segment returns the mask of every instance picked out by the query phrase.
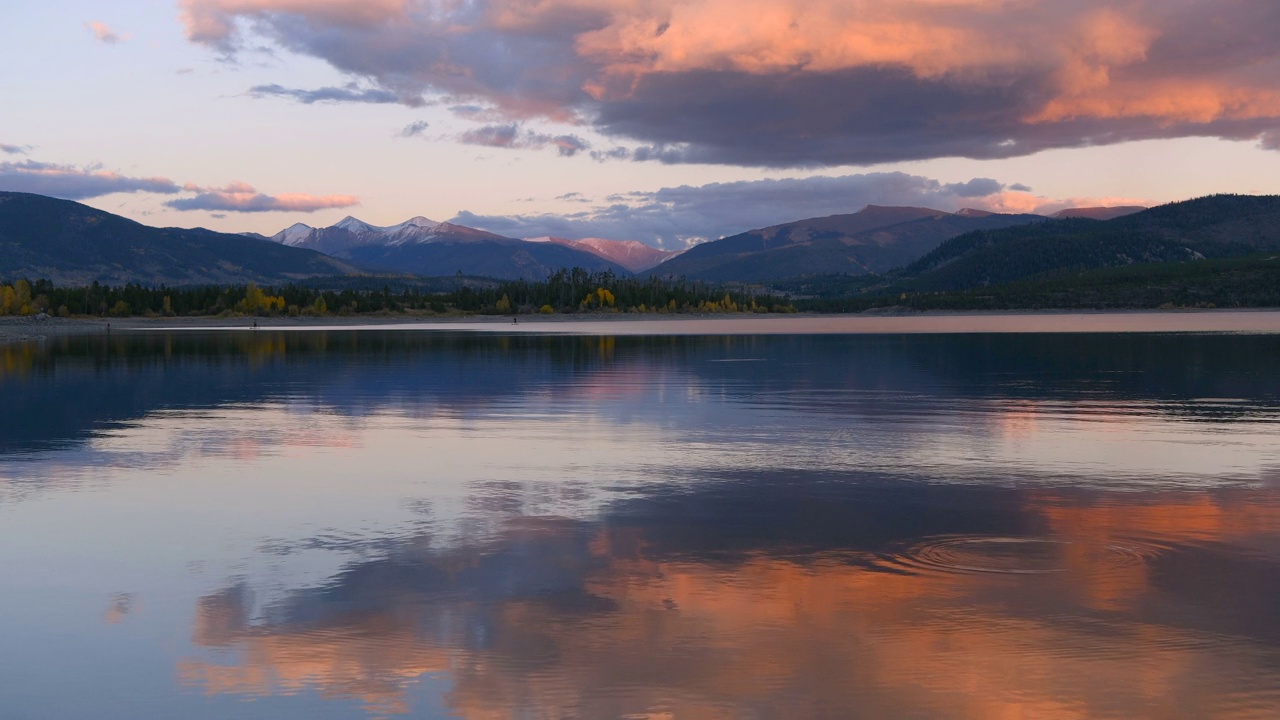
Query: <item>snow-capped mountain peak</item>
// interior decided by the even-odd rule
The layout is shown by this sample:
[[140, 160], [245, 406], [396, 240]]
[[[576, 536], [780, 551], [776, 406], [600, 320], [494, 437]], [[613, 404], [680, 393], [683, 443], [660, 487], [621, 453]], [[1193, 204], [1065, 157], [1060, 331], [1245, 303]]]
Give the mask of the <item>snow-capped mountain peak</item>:
[[331, 227], [347, 230], [351, 232], [368, 232], [381, 230], [381, 228], [371, 225], [352, 216], [348, 216]]
[[393, 226], [381, 229], [383, 240], [387, 245], [397, 245], [407, 243], [429, 242], [439, 231], [443, 224], [421, 216], [417, 216]]
[[282, 244], [292, 246], [298, 245], [307, 239], [316, 229], [303, 223], [296, 223], [270, 238]]
[[351, 215], [328, 227], [314, 228], [300, 223], [278, 233], [270, 239], [283, 244], [315, 250], [337, 256], [345, 256], [355, 249], [372, 246], [393, 247], [443, 242], [467, 242], [487, 240], [510, 240], [490, 233], [445, 222], [439, 222], [423, 216], [416, 216], [398, 224], [387, 226], [374, 226]]

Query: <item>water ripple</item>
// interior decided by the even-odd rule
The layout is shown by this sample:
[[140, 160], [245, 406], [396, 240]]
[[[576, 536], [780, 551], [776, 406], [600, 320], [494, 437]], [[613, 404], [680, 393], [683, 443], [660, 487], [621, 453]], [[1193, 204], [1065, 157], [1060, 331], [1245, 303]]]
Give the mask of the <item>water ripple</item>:
[[1025, 575], [1044, 575], [1068, 572], [1082, 568], [1099, 574], [1145, 563], [1168, 548], [1139, 541], [1127, 541], [1123, 543], [1092, 543], [1045, 537], [1018, 537], [971, 535], [948, 535], [932, 537], [903, 548], [880, 555], [878, 559], [889, 568], [920, 573], [938, 573]]

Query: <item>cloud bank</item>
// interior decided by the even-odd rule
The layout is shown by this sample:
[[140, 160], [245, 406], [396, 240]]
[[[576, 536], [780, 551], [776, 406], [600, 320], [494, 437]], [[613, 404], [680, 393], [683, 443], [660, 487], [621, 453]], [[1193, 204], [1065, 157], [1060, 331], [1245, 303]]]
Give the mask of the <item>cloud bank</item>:
[[926, 177], [897, 172], [717, 183], [699, 186], [681, 186], [614, 196], [581, 211], [562, 214], [484, 215], [463, 211], [451, 221], [513, 237], [554, 236], [572, 238], [596, 237], [639, 240], [664, 249], [682, 249], [690, 244], [801, 219], [857, 212], [867, 205], [916, 206], [952, 211], [967, 207], [1003, 212], [1028, 212], [1049, 213], [1067, 207], [1132, 204], [1145, 204], [1128, 198], [1078, 198], [1059, 200], [1037, 196], [1023, 185], [1008, 185], [989, 178], [977, 178], [961, 183], [945, 183]]
[[325, 209], [352, 207], [360, 203], [357, 196], [341, 195], [316, 196], [302, 193], [287, 193], [274, 196], [264, 194], [246, 183], [234, 183], [224, 188], [202, 188], [188, 185], [184, 189], [198, 193], [195, 197], [176, 199], [165, 203], [167, 207], [183, 211], [203, 210], [208, 211], [249, 213], [266, 212], [313, 212]]
[[[117, 193], [149, 193], [171, 195], [182, 193], [195, 193], [194, 197], [174, 199], [165, 203], [169, 208], [185, 211], [241, 212], [246, 213], [279, 211], [298, 212], [312, 212], [323, 209], [351, 207], [359, 203], [359, 197], [344, 195], [316, 196], [302, 193], [264, 194], [246, 183], [235, 183], [223, 188], [209, 188], [191, 184], [180, 184], [166, 177], [133, 177], [103, 170], [98, 166], [81, 167], [26, 160], [18, 162], [0, 162], [0, 191], [24, 192], [71, 200], [85, 200]], [[19, 146], [0, 146], [0, 150], [17, 154], [25, 150]]]
[[817, 166], [948, 157], [1003, 158], [1054, 148], [1099, 145], [1141, 139], [1198, 136], [1259, 140], [1272, 147], [1280, 124], [1280, 6], [1269, 0], [789, 0], [181, 0], [182, 18], [188, 39], [227, 54], [260, 40], [297, 54], [317, 58], [386, 95], [333, 99], [414, 104], [438, 96], [488, 109], [510, 123], [534, 117], [587, 126], [617, 141], [640, 144], [632, 159], [766, 166]]
[[149, 193], [174, 194], [181, 191], [181, 187], [172, 180], [162, 177], [138, 178], [102, 170], [96, 166], [80, 167], [27, 160], [20, 162], [0, 162], [0, 190], [32, 193], [73, 200], [87, 199], [115, 193]]

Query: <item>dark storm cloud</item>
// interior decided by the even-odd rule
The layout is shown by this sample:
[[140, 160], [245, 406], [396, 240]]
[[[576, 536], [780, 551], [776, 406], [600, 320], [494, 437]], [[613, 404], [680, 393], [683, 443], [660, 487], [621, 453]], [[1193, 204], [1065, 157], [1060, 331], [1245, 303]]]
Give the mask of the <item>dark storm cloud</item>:
[[805, 218], [856, 212], [869, 204], [922, 206], [953, 211], [984, 198], [997, 199], [1007, 188], [996, 180], [977, 178], [963, 183], [945, 184], [933, 179], [901, 173], [878, 173], [859, 175], [749, 181], [663, 188], [654, 192], [637, 192], [606, 198], [607, 203], [574, 213], [488, 216], [463, 211], [452, 222], [514, 237], [537, 237], [547, 235], [572, 238], [597, 237], [638, 240], [667, 249], [680, 249], [691, 243]]
[[[424, 96], [442, 97], [496, 128], [535, 118], [579, 124], [634, 148], [594, 152], [595, 158], [783, 167], [873, 163], [941, 157], [1006, 158], [1046, 150], [1145, 139], [1202, 136], [1261, 141], [1271, 148], [1280, 118], [1280, 5], [1272, 0], [1131, 0], [1046, 0], [1022, 4], [1000, 0], [887, 0], [853, 8], [843, 0], [655, 0], [641, 4], [622, 0], [489, 0], [485, 2], [406, 0], [182, 0], [188, 38], [231, 54], [253, 34], [291, 52], [318, 58], [367, 86], [296, 91], [273, 85], [260, 94], [288, 95], [304, 101], [421, 103]], [[501, 142], [503, 135], [477, 130], [469, 138]], [[586, 149], [567, 142], [556, 144], [566, 156]]]

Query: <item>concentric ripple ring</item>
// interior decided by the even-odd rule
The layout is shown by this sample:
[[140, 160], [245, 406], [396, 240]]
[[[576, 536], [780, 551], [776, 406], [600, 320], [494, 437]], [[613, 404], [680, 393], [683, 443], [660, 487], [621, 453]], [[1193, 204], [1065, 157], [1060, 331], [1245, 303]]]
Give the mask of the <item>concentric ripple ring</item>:
[[1090, 572], [1099, 573], [1144, 562], [1153, 554], [1152, 549], [1119, 544], [1080, 543], [1065, 539], [1034, 537], [1021, 537], [953, 535], [928, 538], [880, 558], [895, 566], [926, 572], [973, 573], [1016, 575], [1048, 575], [1083, 568]]

